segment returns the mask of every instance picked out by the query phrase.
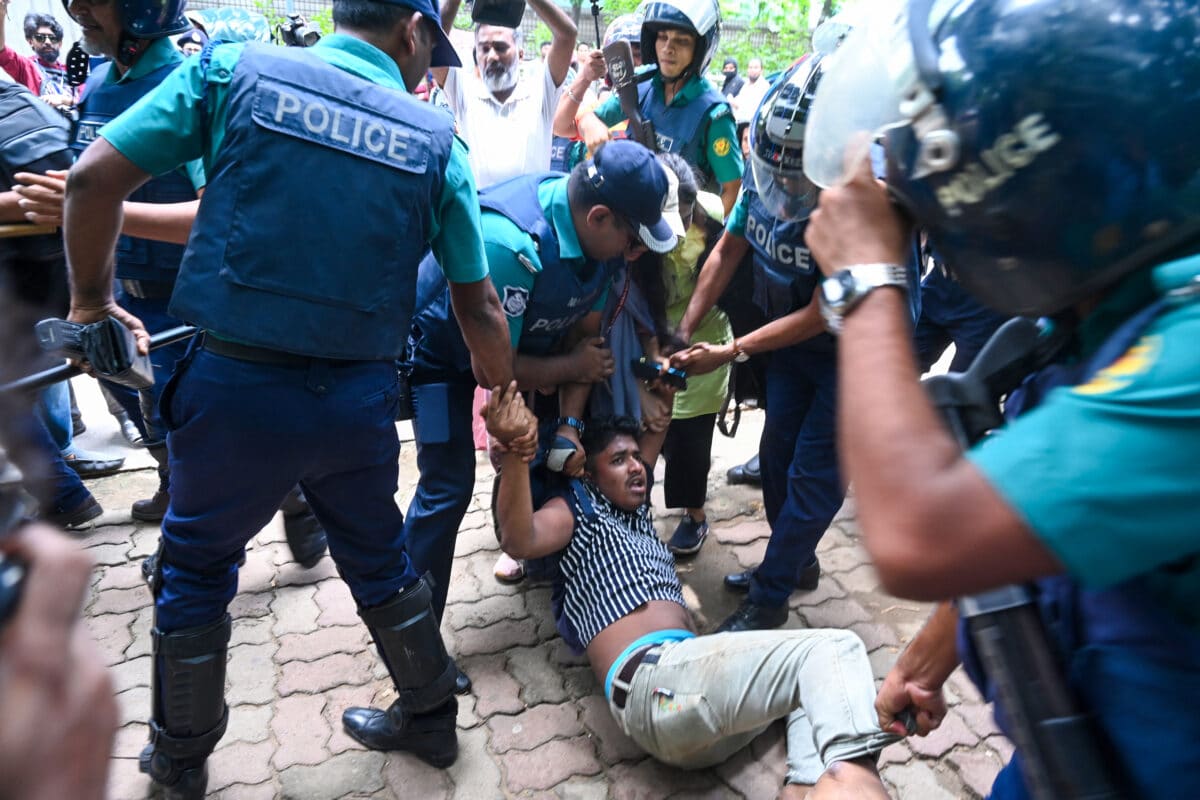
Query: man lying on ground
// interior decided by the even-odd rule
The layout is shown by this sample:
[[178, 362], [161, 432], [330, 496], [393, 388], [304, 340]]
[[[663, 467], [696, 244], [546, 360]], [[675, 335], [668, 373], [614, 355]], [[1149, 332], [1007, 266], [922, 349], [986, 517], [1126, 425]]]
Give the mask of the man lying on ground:
[[637, 422], [623, 417], [590, 423], [584, 430], [585, 478], [535, 512], [532, 507], [528, 467], [511, 441], [530, 436], [537, 422], [513, 385], [494, 392], [486, 410], [488, 431], [503, 449], [496, 511], [503, 550], [521, 559], [561, 553], [564, 590], [558, 629], [584, 647], [618, 724], [638, 745], [662, 762], [685, 768], [702, 768], [722, 762], [763, 732], [774, 720], [787, 717], [788, 774], [781, 798], [888, 797], [875, 768], [875, 755], [897, 737], [879, 730], [874, 709], [874, 681], [864, 645], [852, 632], [836, 630], [778, 630], [697, 636], [682, 594], [672, 555], [656, 535], [648, 502], [649, 477], [639, 454]]

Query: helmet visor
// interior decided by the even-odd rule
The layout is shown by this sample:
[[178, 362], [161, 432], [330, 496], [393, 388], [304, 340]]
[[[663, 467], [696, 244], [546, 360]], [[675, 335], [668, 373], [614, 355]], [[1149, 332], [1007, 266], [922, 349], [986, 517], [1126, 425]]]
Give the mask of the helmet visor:
[[824, 73], [808, 116], [803, 159], [804, 173], [821, 188], [845, 184], [854, 170], [868, 154], [871, 144], [888, 129], [908, 122], [913, 112], [913, 96], [920, 88], [907, 26], [907, 14], [903, 5], [893, 2], [879, 5], [871, 21], [852, 30], [836, 50], [825, 58]]
[[806, 143], [806, 106], [810, 98], [811, 85], [818, 73], [820, 58], [812, 57], [775, 82], [764, 97], [750, 126], [751, 171], [755, 190], [772, 215], [782, 219], [803, 219], [809, 216], [817, 201], [817, 187], [805, 175], [802, 168], [802, 158]]

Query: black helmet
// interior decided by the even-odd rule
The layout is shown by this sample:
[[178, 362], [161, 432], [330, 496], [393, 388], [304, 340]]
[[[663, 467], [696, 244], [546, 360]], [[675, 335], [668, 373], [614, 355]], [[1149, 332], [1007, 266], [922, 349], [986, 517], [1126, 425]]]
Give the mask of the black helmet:
[[805, 59], [778, 78], [763, 98], [750, 125], [749, 138], [751, 169], [755, 188], [760, 198], [773, 215], [782, 219], [806, 219], [817, 204], [818, 188], [803, 173], [803, 157], [806, 120], [821, 73], [822, 56], [816, 55]]
[[[128, 36], [134, 39], [156, 39], [188, 31], [192, 26], [183, 13], [186, 6], [186, 0], [120, 0], [119, 5], [123, 29]], [[70, 16], [70, 0], [63, 0], [64, 7]]]
[[672, 28], [685, 30], [695, 35], [697, 39], [693, 60], [684, 75], [703, 75], [714, 55], [720, 38], [720, 10], [716, 0], [648, 0], [638, 8], [643, 17], [641, 29], [641, 50], [643, 64], [657, 64], [655, 44], [659, 30]]
[[826, 59], [825, 73], [806, 125], [805, 171], [818, 185], [833, 186], [879, 136], [886, 150], [888, 187], [923, 229], [964, 285], [988, 305], [1009, 314], [1048, 314], [1064, 309], [1136, 270], [1194, 245], [1200, 237], [1200, 151], [1194, 133], [1200, 125], [1200, 6], [1192, 0], [1065, 2], [1058, 0], [917, 0], [854, 30], [838, 51]]

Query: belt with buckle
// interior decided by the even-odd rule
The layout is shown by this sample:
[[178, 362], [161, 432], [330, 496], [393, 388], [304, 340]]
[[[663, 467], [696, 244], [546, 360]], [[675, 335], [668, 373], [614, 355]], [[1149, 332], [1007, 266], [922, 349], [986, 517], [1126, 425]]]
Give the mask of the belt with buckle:
[[619, 709], [624, 709], [627, 700], [629, 684], [638, 668], [644, 664], [654, 664], [658, 662], [660, 644], [649, 644], [635, 651], [628, 656], [620, 668], [613, 682], [612, 703]]
[[171, 297], [175, 286], [174, 282], [146, 281], [122, 279], [118, 281], [123, 292], [127, 295], [139, 299], [162, 299]]

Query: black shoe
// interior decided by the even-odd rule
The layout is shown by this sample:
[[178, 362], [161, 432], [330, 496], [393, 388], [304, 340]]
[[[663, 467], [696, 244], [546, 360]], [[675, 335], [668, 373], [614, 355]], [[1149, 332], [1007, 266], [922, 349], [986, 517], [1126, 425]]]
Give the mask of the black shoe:
[[788, 619], [788, 609], [786, 605], [778, 607], [761, 606], [746, 600], [716, 629], [716, 633], [727, 632], [737, 632], [755, 630], [766, 630], [781, 627]]
[[356, 707], [347, 708], [343, 713], [343, 727], [349, 736], [370, 749], [385, 751], [407, 751], [435, 767], [446, 768], [455, 762], [458, 752], [456, 731], [457, 701], [453, 698], [433, 712], [408, 716], [395, 704], [386, 711], [372, 708]]
[[759, 456], [757, 454], [743, 464], [732, 467], [726, 472], [727, 482], [732, 485], [743, 484], [761, 486], [762, 479]]
[[283, 521], [286, 539], [295, 561], [305, 569], [313, 568], [324, 555], [327, 549], [327, 538], [324, 529], [313, 513], [306, 508], [304, 512], [297, 514], [284, 514]]
[[746, 594], [749, 590], [754, 570], [744, 570], [746, 571], [736, 573], [728, 574], [724, 577], [724, 585], [727, 590]]
[[76, 529], [85, 525], [103, 514], [103, 509], [95, 498], [90, 493], [83, 502], [75, 508], [63, 511], [49, 510], [43, 510], [39, 515], [42, 520], [48, 523], [64, 529]]
[[169, 494], [161, 489], [156, 491], [152, 497], [136, 501], [131, 505], [131, 517], [135, 520], [147, 522], [157, 522], [163, 520], [169, 504]]
[[62, 456], [66, 464], [84, 479], [101, 477], [113, 474], [119, 471], [124, 464], [124, 457], [106, 458], [100, 455], [84, 451], [73, 444], [66, 450], [62, 451]]
[[[794, 591], [814, 591], [819, 584], [820, 568], [819, 562], [815, 557], [809, 564], [802, 568], [794, 587]], [[755, 569], [737, 573], [727, 574], [724, 578], [724, 587], [731, 591], [742, 593], [748, 593]]]
[[472, 683], [469, 677], [456, 665], [457, 672], [454, 691], [456, 695], [465, 695], [470, 693], [472, 688]]

